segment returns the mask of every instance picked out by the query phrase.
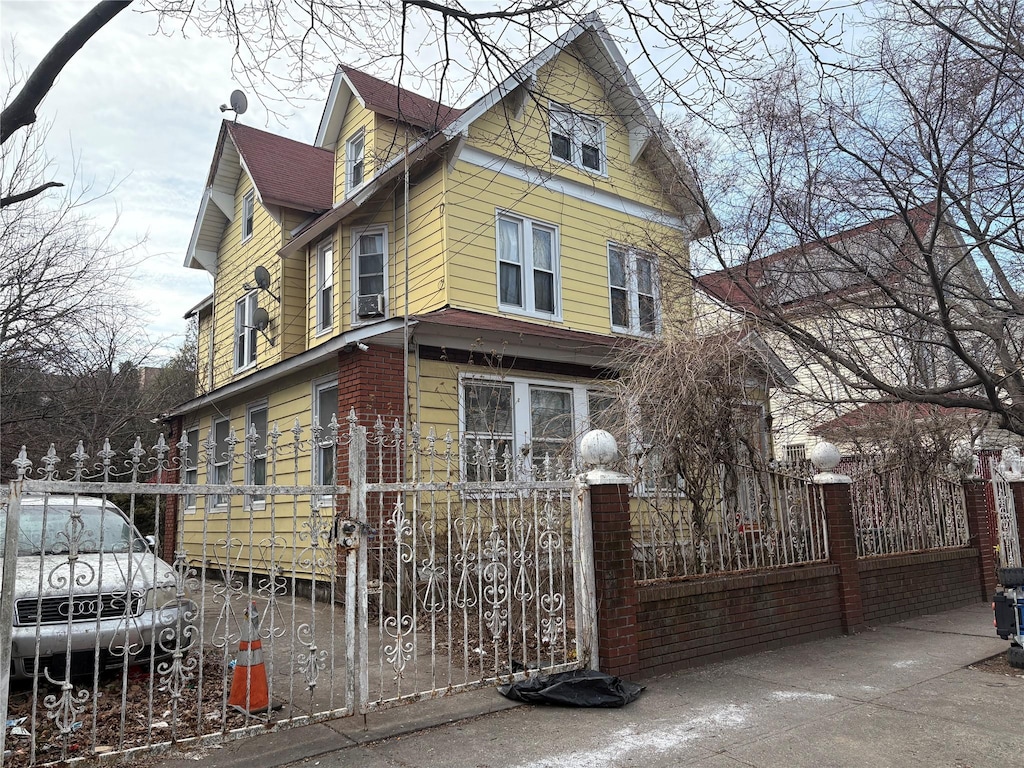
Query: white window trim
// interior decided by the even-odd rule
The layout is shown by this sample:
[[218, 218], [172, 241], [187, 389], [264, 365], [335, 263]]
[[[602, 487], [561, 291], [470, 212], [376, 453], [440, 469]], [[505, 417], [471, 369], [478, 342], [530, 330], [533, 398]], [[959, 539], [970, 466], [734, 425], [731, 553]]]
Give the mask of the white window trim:
[[[542, 221], [531, 219], [507, 210], [497, 209], [495, 219], [495, 266], [497, 307], [500, 311], [552, 321], [562, 322], [561, 280], [560, 267], [560, 230], [557, 225]], [[522, 239], [521, 244], [522, 255], [521, 272], [521, 295], [523, 299], [523, 306], [503, 303], [501, 299], [500, 256], [500, 223], [502, 219], [514, 220], [520, 223]], [[552, 231], [552, 262], [554, 313], [535, 309], [535, 294], [533, 276], [534, 269], [533, 264], [532, 229], [534, 225]]]
[[[346, 196], [348, 196], [359, 189], [367, 183], [366, 150], [366, 136], [364, 128], [361, 128], [347, 139], [345, 147], [345, 177], [344, 184]], [[352, 171], [354, 164], [351, 150], [353, 143], [357, 140], [362, 140], [362, 163], [363, 167], [362, 180], [357, 184], [352, 184]]]
[[[255, 227], [255, 191], [250, 189], [243, 197], [242, 205], [241, 228], [241, 242], [244, 243], [251, 239], [254, 233]], [[249, 231], [245, 232], [248, 221]], [[245, 214], [248, 207], [249, 215]]]
[[[551, 158], [556, 163], [567, 164], [583, 172], [607, 178], [607, 129], [605, 121], [556, 102], [549, 102], [549, 124], [548, 139]], [[600, 138], [599, 155], [600, 169], [594, 169], [583, 164], [582, 151], [582, 143], [577, 122], [583, 120], [592, 122], [600, 126]], [[555, 156], [551, 146], [552, 124], [559, 113], [564, 114], [573, 122], [572, 129], [569, 136], [570, 150], [570, 160]]]
[[[651, 337], [659, 335], [662, 330], [661, 298], [658, 277], [658, 262], [654, 255], [610, 240], [606, 247], [606, 257], [605, 264], [607, 273], [609, 320], [612, 331], [636, 336]], [[626, 286], [630, 325], [626, 326], [616, 325], [613, 319], [612, 292], [610, 261], [610, 252], [613, 248], [625, 254]], [[641, 329], [640, 323], [637, 256], [646, 257], [652, 263], [652, 285], [655, 308], [655, 329], [653, 333]]]
[[[320, 422], [319, 406], [320, 394], [324, 389], [339, 388], [339, 380], [335, 377], [327, 377], [312, 381], [311, 422], [311, 427]], [[314, 445], [310, 466], [310, 485], [323, 485], [319, 470], [321, 445]], [[321, 496], [320, 501], [321, 505], [326, 504], [333, 504], [333, 496]], [[335, 480], [337, 480], [337, 452], [338, 448], [336, 444], [335, 449]], [[340, 432], [341, 416], [340, 412], [337, 416], [339, 423], [339, 434]]]
[[[334, 289], [334, 258], [333, 237], [319, 243], [315, 250], [315, 261], [316, 285], [314, 294], [315, 310], [315, 335], [320, 336], [331, 332], [334, 327], [335, 308], [337, 293]], [[330, 323], [325, 323], [322, 314], [322, 306], [321, 295], [325, 288], [329, 288], [331, 292], [330, 310], [331, 314]], [[322, 258], [326, 251], [330, 251], [329, 264], [323, 263]], [[325, 285], [325, 273], [330, 285]]]
[[[532, 443], [530, 431], [530, 387], [572, 391], [573, 419], [573, 439], [575, 456], [579, 455], [580, 441], [587, 430], [590, 419], [588, 394], [602, 392], [599, 382], [586, 383], [517, 376], [495, 376], [461, 372], [458, 378], [458, 421], [460, 442], [466, 433], [466, 406], [464, 384], [469, 383], [502, 384], [512, 386], [512, 448], [514, 461], [520, 457], [524, 448]], [[467, 456], [460, 451], [460, 473], [465, 478]]]
[[[389, 270], [390, 266], [389, 249], [389, 235], [387, 226], [368, 226], [351, 232], [350, 258], [352, 266], [351, 275], [351, 285], [352, 305], [351, 313], [353, 325], [359, 325], [386, 319], [391, 316]], [[360, 236], [382, 234], [383, 262], [383, 278], [384, 312], [381, 316], [369, 318], [359, 318], [358, 313], [359, 285], [359, 254], [358, 249]]]
[[[267, 431], [269, 431], [269, 410], [268, 401], [265, 399], [249, 404], [246, 409], [245, 432], [245, 477], [244, 481], [246, 485], [255, 485], [252, 470], [252, 462], [262, 450], [262, 460], [267, 461]], [[260, 435], [253, 450], [256, 455], [250, 455], [250, 448], [248, 437], [252, 422], [252, 413], [260, 410], [267, 411], [265, 433]], [[260, 499], [255, 499], [247, 495], [244, 500], [245, 509], [265, 510], [266, 504], [266, 498]]]
[[[195, 466], [190, 469], [187, 464], [188, 456], [179, 457], [181, 464], [181, 476], [183, 484], [198, 484], [198, 465], [200, 441], [200, 429], [197, 425], [184, 429], [184, 436], [195, 451]], [[184, 505], [183, 514], [196, 514], [197, 495], [193, 494], [185, 499], [189, 502]]]
[[[250, 291], [235, 302], [235, 315], [234, 342], [232, 350], [233, 364], [237, 366], [238, 356], [238, 346], [242, 338], [243, 352], [243, 364], [234, 368], [235, 373], [250, 369], [256, 365], [258, 341], [255, 331], [252, 326], [254, 313], [258, 305], [258, 291]], [[239, 321], [238, 309], [240, 304], [245, 306], [241, 323]]]

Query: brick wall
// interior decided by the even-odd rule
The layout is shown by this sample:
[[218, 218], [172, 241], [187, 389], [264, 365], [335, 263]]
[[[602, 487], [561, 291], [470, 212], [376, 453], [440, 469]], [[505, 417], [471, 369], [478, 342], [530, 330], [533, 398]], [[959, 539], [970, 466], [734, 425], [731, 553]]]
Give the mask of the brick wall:
[[711, 577], [678, 582], [639, 586], [637, 618], [640, 667], [644, 674], [654, 674], [693, 666], [842, 633], [842, 619], [840, 607], [838, 567], [827, 564], [751, 574]]
[[981, 589], [977, 550], [973, 548], [868, 558], [859, 561], [862, 605], [866, 622], [875, 625], [897, 621], [913, 616], [938, 612], [952, 608], [977, 602]]

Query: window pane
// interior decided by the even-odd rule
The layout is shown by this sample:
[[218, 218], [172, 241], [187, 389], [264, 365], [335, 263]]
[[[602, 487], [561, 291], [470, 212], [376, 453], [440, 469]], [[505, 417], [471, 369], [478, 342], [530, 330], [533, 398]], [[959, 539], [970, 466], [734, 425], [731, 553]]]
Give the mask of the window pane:
[[532, 228], [533, 238], [533, 265], [535, 269], [541, 269], [545, 271], [552, 271], [553, 232], [534, 225]]
[[601, 171], [601, 164], [600, 151], [599, 147], [587, 144], [583, 144], [581, 148], [582, 159], [582, 163], [584, 167], [597, 171]]
[[507, 219], [499, 219], [499, 240], [498, 247], [499, 259], [506, 262], [517, 263], [521, 263], [520, 244], [520, 223], [516, 221]]
[[655, 332], [657, 324], [657, 315], [655, 301], [653, 296], [639, 295], [639, 319], [641, 331], [650, 332]]
[[521, 269], [518, 265], [505, 263], [501, 263], [499, 271], [499, 282], [500, 300], [502, 304], [508, 304], [518, 306], [522, 306], [521, 285]]
[[361, 256], [373, 253], [383, 254], [383, 234], [379, 233], [375, 234], [364, 234], [359, 236], [359, 251]]
[[610, 284], [614, 287], [625, 288], [626, 282], [625, 253], [614, 248], [609, 248], [609, 262]]
[[317, 408], [317, 423], [325, 429], [329, 426], [332, 416], [337, 417], [338, 399], [338, 388], [334, 386], [321, 388], [318, 392]]
[[531, 387], [530, 394], [531, 404], [531, 431], [533, 439], [544, 438], [555, 438], [565, 440], [571, 438], [573, 433], [572, 416], [572, 395], [570, 391]]
[[639, 293], [646, 294], [653, 294], [653, 270], [651, 260], [644, 258], [637, 258], [637, 284]]
[[611, 288], [611, 305], [612, 325], [619, 327], [629, 327], [629, 316], [628, 297], [625, 290], [617, 288]]
[[512, 432], [512, 386], [507, 384], [467, 383], [464, 387], [466, 432], [483, 437], [495, 437], [510, 436]]
[[540, 272], [538, 271], [534, 273], [534, 295], [535, 309], [539, 312], [555, 313], [554, 298], [554, 275], [548, 272]]
[[571, 156], [570, 141], [568, 136], [552, 132], [551, 141], [551, 154], [555, 157], [567, 161], [571, 161]]

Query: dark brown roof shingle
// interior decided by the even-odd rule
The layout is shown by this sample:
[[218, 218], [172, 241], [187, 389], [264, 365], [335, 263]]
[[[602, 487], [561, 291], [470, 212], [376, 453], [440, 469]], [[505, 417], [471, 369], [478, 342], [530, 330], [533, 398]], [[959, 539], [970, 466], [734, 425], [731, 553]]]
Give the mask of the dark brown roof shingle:
[[227, 130], [239, 151], [264, 203], [281, 205], [307, 211], [329, 210], [333, 204], [334, 157], [333, 152], [237, 123], [225, 122]]
[[414, 93], [348, 66], [341, 66], [342, 70], [352, 85], [371, 111], [378, 112], [427, 130], [436, 130], [446, 127], [456, 120], [465, 110], [452, 107]]

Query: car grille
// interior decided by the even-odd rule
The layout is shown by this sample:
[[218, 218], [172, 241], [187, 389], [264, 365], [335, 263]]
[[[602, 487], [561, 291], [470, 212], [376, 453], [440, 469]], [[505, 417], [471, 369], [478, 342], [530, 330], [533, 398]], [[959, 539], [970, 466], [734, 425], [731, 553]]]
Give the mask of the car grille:
[[23, 626], [39, 624], [57, 624], [66, 623], [70, 617], [72, 621], [94, 621], [98, 618], [105, 619], [139, 615], [143, 608], [142, 593], [109, 593], [98, 596], [77, 596], [72, 599], [66, 596], [44, 598], [40, 601], [35, 598], [27, 598], [16, 602], [17, 619], [17, 624]]

